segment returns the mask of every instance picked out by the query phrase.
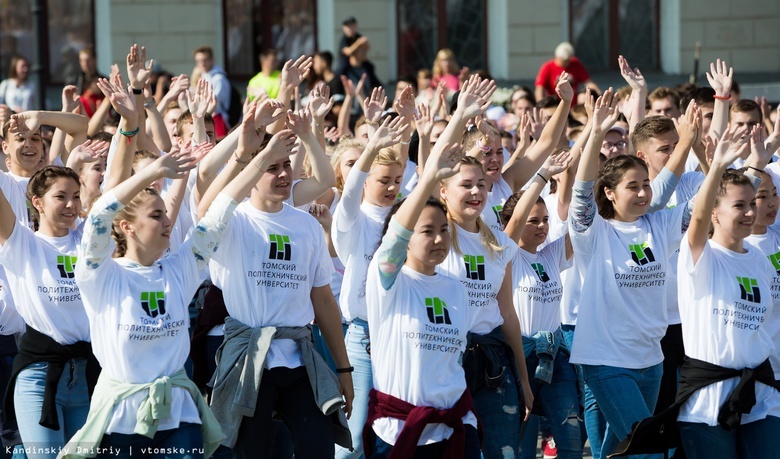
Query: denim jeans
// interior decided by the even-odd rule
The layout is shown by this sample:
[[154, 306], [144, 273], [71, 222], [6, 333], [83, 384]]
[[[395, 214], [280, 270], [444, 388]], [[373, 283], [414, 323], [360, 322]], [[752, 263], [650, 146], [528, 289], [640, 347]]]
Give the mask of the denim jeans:
[[515, 458], [519, 456], [520, 432], [525, 411], [524, 404], [521, 403], [518, 385], [513, 368], [514, 363], [504, 347], [500, 347], [498, 351], [504, 375], [491, 386], [485, 385], [485, 372], [482, 365], [474, 357], [475, 352], [467, 352], [464, 357], [463, 366], [465, 371], [467, 385], [472, 395], [475, 413], [481, 421], [484, 433], [482, 451], [484, 459], [492, 459]]
[[296, 459], [304, 459], [332, 457], [334, 453], [333, 417], [324, 415], [315, 401], [313, 391], [305, 367], [290, 368], [277, 367], [264, 370], [259, 390], [254, 416], [243, 418], [233, 450], [235, 459], [268, 459], [272, 457], [275, 438], [273, 413], [283, 420], [291, 435], [294, 445]]
[[[582, 365], [585, 379], [607, 421], [607, 427], [599, 458], [604, 459], [614, 449], [618, 442], [626, 437], [630, 431], [634, 423], [651, 416], [655, 407], [662, 375], [662, 363], [643, 369], [630, 369], [607, 366]], [[662, 455], [637, 455], [636, 458], [660, 458]]]
[[729, 459], [733, 458], [748, 459], [780, 459], [780, 448], [777, 444], [777, 440], [780, 435], [780, 417], [769, 416], [765, 419], [741, 425], [737, 428], [727, 431], [719, 426], [711, 426], [701, 423], [678, 422], [682, 443], [686, 454], [689, 459]]
[[158, 459], [204, 459], [203, 440], [200, 424], [186, 423], [180, 423], [179, 428], [155, 432], [154, 439], [138, 434], [122, 434], [116, 433], [104, 435], [100, 445], [102, 453], [97, 455], [98, 459], [118, 458], [123, 459], [127, 458]]
[[[606, 421], [592, 393], [585, 382], [581, 365], [573, 365], [577, 375], [580, 400], [582, 408], [582, 417], [584, 424], [581, 428], [581, 442], [583, 446], [587, 440], [590, 440], [591, 455], [595, 458], [600, 457], [601, 447], [603, 442], [606, 429]], [[572, 349], [575, 327], [572, 325], [561, 325], [565, 343], [568, 349]]]
[[[579, 401], [577, 391], [577, 376], [574, 368], [569, 362], [569, 357], [562, 352], [558, 352], [554, 363], [553, 378], [551, 384], [544, 384], [531, 377], [530, 384], [537, 404], [541, 407], [550, 423], [552, 435], [555, 440], [559, 459], [582, 458], [583, 450], [581, 439], [581, 420], [579, 414]], [[533, 375], [539, 359], [534, 353], [526, 357], [526, 362], [529, 375]], [[532, 431], [526, 430], [524, 437], [532, 435], [534, 442], [534, 450], [538, 429]]]
[[350, 363], [354, 368], [352, 375], [354, 394], [351, 416], [348, 423], [352, 438], [353, 451], [348, 450], [336, 444], [336, 459], [355, 459], [363, 457], [362, 431], [367, 419], [368, 403], [368, 395], [373, 386], [373, 375], [371, 367], [371, 359], [366, 347], [370, 344], [368, 323], [360, 319], [356, 319], [348, 326], [345, 337], [345, 344]]
[[[31, 364], [21, 371], [17, 377], [14, 393], [15, 412], [18, 426], [29, 459], [55, 458], [57, 454], [56, 450], [63, 446], [85, 423], [89, 409], [90, 400], [86, 378], [86, 359], [75, 359], [66, 365], [58, 384], [56, 399], [56, 407], [60, 429], [54, 430], [39, 425], [44, 394], [44, 387], [48, 366], [48, 362], [39, 362]], [[56, 451], [45, 451], [53, 447]]]
[[[425, 445], [418, 445], [413, 459], [435, 459], [444, 458], [449, 444], [449, 439], [443, 441]], [[458, 457], [463, 457], [463, 459], [481, 459], [478, 431], [473, 426], [465, 425], [466, 435], [466, 444], [462, 456], [456, 455]], [[372, 457], [374, 459], [388, 459], [393, 446], [385, 442], [377, 436]]]

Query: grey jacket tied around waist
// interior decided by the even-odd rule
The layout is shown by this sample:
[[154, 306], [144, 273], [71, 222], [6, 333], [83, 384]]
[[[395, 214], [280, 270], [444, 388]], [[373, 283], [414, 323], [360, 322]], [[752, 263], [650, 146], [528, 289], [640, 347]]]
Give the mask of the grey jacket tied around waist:
[[524, 351], [526, 358], [535, 352], [539, 360], [534, 376], [536, 380], [549, 385], [553, 379], [554, 362], [559, 351], [565, 352], [567, 355], [569, 350], [565, 347], [561, 330], [560, 328], [554, 332], [544, 331], [539, 331], [531, 337], [523, 337], [522, 340]]
[[[340, 392], [340, 385], [337, 378], [313, 347], [311, 327], [264, 327], [252, 328], [228, 316], [225, 322], [223, 343], [218, 350], [216, 356], [218, 364], [211, 382], [213, 389], [211, 408], [227, 438], [222, 443], [227, 446], [234, 447], [243, 418], [254, 416], [266, 357], [272, 341], [276, 339], [292, 339], [298, 344], [313, 392], [316, 403], [325, 415], [333, 415], [334, 421], [345, 426], [349, 440], [348, 429], [343, 412], [339, 409], [343, 402]], [[336, 428], [336, 440], [340, 444], [340, 436]]]

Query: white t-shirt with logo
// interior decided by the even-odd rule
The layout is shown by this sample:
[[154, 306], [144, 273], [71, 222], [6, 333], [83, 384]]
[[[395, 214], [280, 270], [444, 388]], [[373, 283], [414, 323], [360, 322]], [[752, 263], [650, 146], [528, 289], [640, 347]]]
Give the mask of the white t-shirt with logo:
[[344, 275], [341, 288], [340, 305], [343, 316], [348, 322], [357, 319], [367, 320], [366, 293], [366, 279], [368, 266], [381, 240], [381, 232], [390, 207], [379, 207], [360, 201], [363, 186], [369, 173], [354, 169], [349, 175], [345, 184], [344, 193], [336, 208], [333, 218], [331, 235], [336, 252], [344, 264]]
[[745, 239], [746, 242], [758, 248], [767, 258], [770, 262], [772, 266], [770, 291], [773, 305], [773, 310], [771, 316], [767, 316], [768, 320], [764, 324], [765, 328], [775, 345], [775, 349], [770, 356], [770, 362], [774, 371], [776, 379], [780, 379], [780, 229], [773, 227], [768, 227], [765, 234], [754, 234]]
[[[685, 351], [690, 357], [724, 367], [736, 369], [755, 368], [770, 356], [774, 347], [767, 326], [771, 320], [772, 308], [771, 286], [773, 269], [765, 255], [750, 244], [745, 244], [746, 254], [729, 250], [709, 239], [700, 257], [694, 266], [689, 243], [684, 239], [680, 249], [678, 270], [679, 274], [678, 294]], [[712, 384], [694, 393], [681, 408], [678, 420], [715, 426], [720, 408], [739, 381], [737, 377]], [[749, 414], [742, 414], [742, 424], [762, 419], [769, 415], [780, 416], [780, 392], [761, 383], [756, 383], [756, 404]]]
[[[416, 406], [428, 406], [444, 409], [454, 406], [466, 389], [465, 373], [459, 361], [466, 348], [467, 334], [471, 327], [465, 290], [459, 281], [440, 273], [428, 277], [403, 265], [404, 259], [394, 260], [381, 259], [380, 251], [393, 250], [387, 246], [403, 244], [404, 253], [411, 233], [393, 220], [382, 247], [370, 264], [367, 279], [368, 320], [371, 331], [371, 354], [382, 358], [372, 358], [373, 387], [380, 392], [386, 393]], [[404, 425], [404, 421], [392, 418], [381, 418], [374, 421], [373, 428], [379, 438], [394, 445]], [[443, 441], [452, 435], [453, 430], [442, 423], [426, 425], [417, 444], [422, 445]], [[471, 411], [463, 418], [463, 422], [476, 427], [476, 417]], [[383, 285], [382, 276], [397, 276], [387, 290]], [[380, 273], [380, 266], [394, 273]]]
[[[329, 284], [333, 268], [321, 225], [309, 214], [284, 203], [282, 210], [274, 213], [263, 212], [247, 201], [238, 206], [222, 237], [219, 248], [212, 258], [210, 265], [211, 278], [215, 285], [222, 290], [228, 313], [233, 318], [251, 327], [280, 326], [302, 327], [314, 321], [314, 312], [310, 296], [312, 287], [321, 287]], [[264, 368], [284, 367], [295, 368], [303, 365], [298, 345], [292, 339], [276, 339], [271, 342]]]
[[604, 365], [633, 369], [647, 368], [663, 361], [660, 340], [666, 334], [667, 320], [665, 296], [669, 257], [678, 248], [682, 238], [683, 222], [685, 215], [689, 219], [690, 207], [686, 205], [646, 215], [631, 223], [604, 219], [596, 212], [592, 182], [575, 181], [569, 217], [570, 235], [575, 254], [575, 265], [583, 279], [571, 359], [572, 364]]
[[560, 325], [560, 307], [563, 290], [563, 284], [561, 278], [561, 272], [572, 265], [573, 261], [566, 259], [566, 250], [565, 237], [561, 237], [533, 254], [520, 247], [512, 265], [513, 300], [520, 323], [523, 336], [529, 337], [540, 331], [555, 331]]
[[491, 229], [495, 233], [503, 231], [503, 226], [500, 219], [500, 213], [506, 200], [514, 194], [508, 183], [501, 177], [498, 181], [493, 184], [492, 188], [488, 193], [486, 204], [481, 214], [482, 219]]
[[14, 298], [17, 311], [29, 326], [53, 339], [60, 344], [72, 344], [78, 341], [90, 341], [90, 330], [79, 287], [75, 278], [75, 269], [82, 233], [81, 228], [62, 237], [47, 237], [33, 231], [17, 222], [9, 238], [0, 250], [0, 261], [3, 265], [9, 281], [8, 285]]
[[460, 253], [456, 252], [453, 244], [445, 261], [437, 267], [437, 271], [448, 275], [461, 281], [466, 288], [470, 314], [474, 315], [472, 331], [479, 334], [486, 334], [504, 323], [498, 304], [497, 296], [506, 275], [506, 267], [514, 258], [518, 249], [516, 244], [503, 231], [493, 231], [500, 247], [505, 249], [492, 254], [482, 243], [482, 237], [480, 233], [471, 233], [458, 226], [457, 231]]
[[[93, 352], [101, 365], [103, 373], [115, 380], [132, 383], [150, 383], [162, 377], [172, 375], [182, 368], [189, 354], [189, 303], [203, 280], [200, 272], [205, 268], [236, 205], [233, 200], [222, 194], [218, 195], [207, 213], [178, 250], [147, 267], [127, 258], [111, 259], [112, 247], [110, 236], [111, 223], [122, 207], [111, 190], [95, 203], [87, 219], [82, 244], [82, 257], [77, 265], [76, 278], [82, 290], [93, 342]], [[201, 423], [196, 404], [186, 389], [176, 387], [172, 388], [171, 415], [159, 421], [159, 430], [170, 430], [178, 427], [180, 422]], [[136, 424], [139, 407], [149, 393], [139, 392], [119, 402], [114, 409], [106, 433], [133, 434]]]

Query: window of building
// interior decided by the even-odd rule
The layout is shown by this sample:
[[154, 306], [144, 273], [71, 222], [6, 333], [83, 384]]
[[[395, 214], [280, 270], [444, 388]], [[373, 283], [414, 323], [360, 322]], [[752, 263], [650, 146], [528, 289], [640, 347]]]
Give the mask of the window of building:
[[316, 0], [223, 0], [225, 44], [225, 54], [226, 70], [232, 79], [247, 80], [259, 72], [260, 66], [258, 57], [261, 50], [269, 48], [278, 48], [280, 63], [303, 54], [312, 54], [317, 49], [316, 10]]
[[[83, 48], [94, 46], [94, 8], [93, 0], [50, 0], [41, 2], [46, 25], [42, 33], [45, 72], [46, 84], [61, 84], [70, 79], [73, 74], [79, 72], [78, 52]], [[34, 27], [34, 17], [32, 11], [32, 0], [0, 0], [0, 75], [4, 78], [8, 74], [10, 61], [13, 55], [19, 54], [24, 56], [32, 62], [36, 43]]]
[[659, 0], [570, 0], [570, 32], [571, 40], [576, 49], [576, 55], [589, 70], [617, 70], [617, 57], [623, 54], [631, 65], [643, 69], [657, 69], [659, 65]]
[[448, 48], [453, 50], [460, 66], [468, 66], [471, 70], [487, 69], [487, 49], [486, 0], [398, 0], [398, 76], [413, 75], [420, 69], [430, 69], [439, 49]]

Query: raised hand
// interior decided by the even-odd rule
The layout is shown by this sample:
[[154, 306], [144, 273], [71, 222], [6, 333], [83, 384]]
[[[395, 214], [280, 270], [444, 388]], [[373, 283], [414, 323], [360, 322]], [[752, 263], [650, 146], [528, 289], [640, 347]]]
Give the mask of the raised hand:
[[341, 81], [345, 91], [345, 94], [350, 97], [354, 100], [359, 95], [362, 101], [363, 88], [367, 74], [364, 73], [356, 86], [350, 79], [343, 75], [341, 77]]
[[332, 216], [327, 205], [321, 204], [312, 204], [309, 210], [309, 214], [313, 216], [320, 224], [326, 231], [330, 231], [332, 223]]
[[312, 113], [307, 109], [294, 111], [288, 109], [287, 116], [287, 123], [288, 127], [297, 137], [302, 139], [307, 138], [312, 135], [311, 125], [312, 127]]
[[780, 109], [778, 109], [778, 115], [776, 118], [773, 130], [767, 138], [765, 144], [766, 148], [772, 152], [776, 152], [780, 146]]
[[384, 90], [381, 86], [377, 88], [374, 88], [370, 97], [364, 100], [362, 105], [365, 118], [367, 123], [374, 125], [378, 123], [387, 104], [387, 98]]
[[86, 142], [73, 148], [68, 159], [82, 163], [89, 163], [97, 161], [98, 159], [107, 155], [109, 147], [108, 142], [88, 140]]
[[213, 88], [211, 84], [202, 77], [198, 82], [195, 93], [193, 95], [191, 91], [187, 91], [189, 109], [194, 118], [203, 118], [207, 112], [208, 107], [213, 96]]
[[136, 115], [136, 109], [134, 97], [127, 93], [125, 89], [105, 79], [101, 78], [97, 83], [98, 87], [108, 99], [115, 111], [121, 116], [126, 119], [130, 119]]
[[589, 121], [593, 119], [593, 115], [595, 103], [595, 99], [592, 96], [591, 89], [586, 87], [586, 96], [584, 104], [587, 116]]
[[[431, 111], [433, 115], [437, 115], [444, 120], [450, 113], [450, 104], [447, 95], [447, 90], [445, 80], [439, 81], [435, 90], [433, 98], [431, 102]], [[462, 83], [461, 88], [464, 83]]]
[[378, 126], [378, 127], [369, 141], [369, 142], [366, 150], [377, 151], [383, 148], [390, 147], [400, 142], [402, 138], [402, 134], [407, 129], [408, 125], [404, 123], [404, 119], [400, 116], [392, 119], [390, 117], [386, 118], [382, 124]]
[[545, 124], [542, 120], [541, 112], [538, 108], [534, 107], [530, 112], [527, 112], [529, 122], [530, 134], [533, 138], [537, 140], [541, 137]]
[[295, 134], [290, 129], [285, 129], [280, 131], [272, 137], [268, 144], [262, 153], [265, 159], [271, 163], [275, 163], [290, 156], [295, 152], [296, 142]]
[[29, 132], [33, 133], [37, 132], [40, 127], [41, 123], [39, 112], [35, 111], [28, 111], [10, 115], [10, 122], [9, 131], [12, 133], [18, 133], [25, 135]]
[[256, 106], [260, 103], [256, 100], [249, 105], [248, 110], [245, 110], [241, 125], [237, 147], [235, 154], [241, 163], [249, 162], [249, 156], [261, 147], [263, 138], [259, 133], [256, 127]]
[[730, 94], [732, 84], [733, 68], [727, 66], [726, 62], [719, 59], [717, 59], [716, 63], [711, 63], [710, 68], [710, 72], [706, 73], [707, 78], [710, 85], [715, 91], [717, 96], [722, 97], [728, 97]]
[[720, 140], [715, 142], [716, 146], [714, 151], [712, 164], [713, 168], [719, 168], [724, 169], [730, 165], [745, 152], [749, 145], [748, 140], [750, 136], [742, 136], [741, 130], [738, 126], [734, 126], [729, 129], [721, 136]]
[[73, 110], [79, 106], [79, 101], [78, 88], [73, 85], [68, 85], [63, 88], [62, 93], [62, 111], [72, 112]]
[[771, 161], [774, 151], [768, 149], [767, 150], [763, 132], [763, 127], [759, 125], [753, 127], [752, 131], [750, 133], [750, 143], [751, 155], [755, 156], [762, 168]]
[[570, 151], [566, 150], [549, 156], [545, 161], [541, 169], [546, 169], [550, 177], [551, 177], [565, 171], [569, 166], [572, 160]]
[[341, 134], [336, 126], [332, 126], [324, 129], [324, 134], [325, 138], [333, 144], [336, 144], [340, 140]]
[[140, 47], [140, 52], [138, 44], [131, 45], [131, 47], [126, 59], [127, 70], [129, 81], [133, 89], [142, 90], [146, 84], [151, 73], [154, 61], [150, 60], [149, 65], [146, 67], [146, 51], [144, 46]]
[[406, 120], [410, 121], [413, 119], [415, 111], [415, 102], [413, 93], [413, 89], [410, 85], [402, 90], [402, 91], [398, 98], [394, 102], [394, 107], [397, 113]]
[[464, 155], [463, 147], [457, 143], [450, 144], [446, 143], [439, 153], [434, 150], [426, 163], [425, 172], [431, 170], [434, 175], [434, 180], [440, 181], [453, 176], [460, 170], [460, 162]]
[[193, 157], [182, 149], [180, 152], [165, 154], [155, 161], [157, 163], [154, 170], [158, 170], [164, 178], [177, 179], [185, 177], [189, 171], [195, 167], [197, 163]]
[[679, 142], [691, 145], [699, 141], [702, 130], [702, 114], [700, 109], [694, 100], [691, 100], [686, 110], [685, 114], [677, 119], [672, 119], [675, 125], [679, 138]]
[[265, 127], [269, 126], [286, 115], [284, 103], [275, 99], [270, 99], [266, 97], [264, 100], [256, 99], [257, 104], [255, 106], [254, 111], [254, 122], [256, 128]]
[[564, 71], [559, 77], [555, 90], [556, 94], [563, 100], [570, 103], [572, 101], [574, 94], [573, 90], [571, 86], [570, 77], [568, 73]]
[[457, 110], [461, 112], [462, 116], [467, 119], [482, 115], [490, 107], [491, 103], [490, 98], [497, 88], [494, 80], [482, 80], [478, 75], [472, 75], [466, 83], [462, 87], [458, 99], [458, 106]]
[[172, 82], [170, 86], [169, 91], [173, 96], [177, 96], [190, 88], [190, 81], [188, 76], [184, 74], [172, 78]]
[[515, 129], [515, 137], [518, 142], [528, 142], [532, 134], [531, 120], [527, 113], [522, 113], [521, 117]]
[[478, 116], [475, 123], [476, 127], [482, 135], [483, 140], [482, 142], [484, 147], [492, 146], [498, 139], [498, 134], [496, 131], [482, 116]]
[[634, 68], [632, 69], [626, 59], [621, 54], [618, 59], [618, 62], [622, 76], [632, 89], [633, 90], [647, 90], [647, 84], [644, 77], [638, 68]]
[[313, 61], [311, 57], [301, 56], [295, 62], [288, 60], [284, 65], [281, 74], [281, 83], [291, 88], [299, 86], [304, 80], [308, 74], [313, 64]]
[[330, 90], [328, 86], [321, 82], [314, 86], [314, 89], [311, 91], [309, 101], [309, 109], [316, 123], [321, 124], [324, 120], [325, 116], [329, 113], [334, 103], [333, 98], [330, 97]]
[[215, 146], [209, 142], [203, 142], [194, 146], [192, 146], [190, 141], [190, 148], [185, 152], [191, 158], [195, 161], [195, 164], [199, 163]]
[[620, 113], [617, 107], [618, 98], [611, 87], [596, 100], [594, 107], [593, 120], [593, 128], [594, 132], [602, 132], [606, 133], [615, 123]]
[[413, 114], [416, 125], [416, 129], [420, 138], [430, 138], [434, 122], [433, 116], [430, 109], [427, 104], [419, 104], [417, 107], [417, 113]]

